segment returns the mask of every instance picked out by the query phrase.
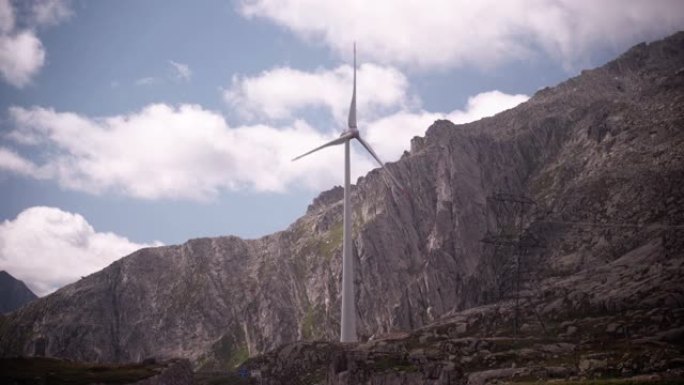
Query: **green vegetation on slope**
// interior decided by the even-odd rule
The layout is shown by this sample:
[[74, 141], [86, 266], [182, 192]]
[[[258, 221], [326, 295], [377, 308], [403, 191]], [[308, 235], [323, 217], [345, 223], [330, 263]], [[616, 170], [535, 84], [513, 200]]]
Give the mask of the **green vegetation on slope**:
[[59, 385], [82, 385], [95, 383], [104, 384], [126, 384], [139, 381], [157, 374], [162, 370], [164, 364], [134, 364], [112, 365], [88, 364], [66, 361], [50, 358], [33, 357], [35, 358], [6, 358], [0, 359], [0, 383], [5, 384], [17, 383], [24, 385], [42, 384]]
[[615, 379], [601, 379], [581, 380], [571, 381], [557, 380], [546, 382], [535, 381], [529, 382], [509, 382], [506, 384], [525, 385], [539, 385], [543, 384], [564, 385], [680, 385], [684, 384], [684, 380], [638, 379], [613, 378]]

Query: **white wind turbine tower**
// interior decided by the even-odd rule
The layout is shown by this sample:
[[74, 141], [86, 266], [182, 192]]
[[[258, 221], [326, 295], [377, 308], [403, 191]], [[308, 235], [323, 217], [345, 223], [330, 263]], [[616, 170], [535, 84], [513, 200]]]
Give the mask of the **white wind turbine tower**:
[[382, 167], [395, 185], [401, 188], [397, 180], [387, 169], [383, 163], [367, 142], [362, 139], [357, 128], [356, 115], [356, 48], [354, 44], [354, 75], [353, 92], [348, 119], [348, 128], [337, 138], [293, 159], [294, 161], [326, 147], [345, 143], [345, 175], [343, 217], [343, 250], [342, 273], [341, 333], [340, 342], [357, 342], [356, 323], [356, 314], [353, 279], [353, 264], [351, 238], [352, 232], [352, 225], [350, 195], [350, 143], [352, 139], [357, 139], [360, 143]]

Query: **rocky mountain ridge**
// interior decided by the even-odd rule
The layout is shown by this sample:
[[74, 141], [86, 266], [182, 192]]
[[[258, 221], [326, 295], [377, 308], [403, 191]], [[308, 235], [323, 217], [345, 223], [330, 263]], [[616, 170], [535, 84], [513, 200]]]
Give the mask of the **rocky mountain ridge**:
[[0, 314], [8, 313], [37, 298], [37, 297], [22, 281], [18, 280], [5, 271], [0, 271]]
[[[389, 167], [407, 189], [411, 198], [388, 188], [379, 169], [358, 180], [353, 191], [355, 274], [359, 333], [364, 338], [412, 331], [443, 322], [455, 325], [461, 311], [486, 304], [492, 309], [510, 308], [510, 273], [502, 269], [513, 254], [491, 252], [481, 241], [489, 232], [502, 230], [489, 198], [498, 193], [531, 198], [535, 203], [518, 226], [545, 246], [527, 253], [533, 269], [523, 274], [519, 301], [532, 301], [519, 316], [521, 334], [531, 311], [538, 324], [558, 324], [604, 307], [606, 316], [656, 310], [658, 314], [680, 314], [684, 303], [681, 263], [684, 251], [684, 32], [662, 41], [638, 45], [611, 63], [535, 94], [529, 101], [493, 117], [460, 126], [441, 120], [430, 126], [425, 137], [412, 139], [410, 152]], [[0, 319], [0, 354], [66, 357], [83, 361], [112, 362], [138, 361], [148, 357], [187, 357], [199, 368], [232, 368], [249, 357], [300, 340], [338, 340], [340, 299], [342, 210], [338, 189], [318, 197], [305, 214], [286, 230], [253, 241], [230, 237], [195, 239], [181, 245], [140, 250], [85, 278]], [[344, 382], [364, 371], [340, 370], [334, 381]], [[670, 321], [653, 334], [682, 326]], [[510, 310], [502, 312], [501, 322], [510, 323]]]

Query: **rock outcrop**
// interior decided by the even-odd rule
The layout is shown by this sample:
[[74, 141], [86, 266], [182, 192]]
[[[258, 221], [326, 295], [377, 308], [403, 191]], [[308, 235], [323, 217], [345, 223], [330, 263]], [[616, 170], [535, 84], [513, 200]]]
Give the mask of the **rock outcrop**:
[[[605, 332], [651, 339], [682, 326], [684, 238], [684, 32], [662, 41], [638, 45], [611, 63], [535, 94], [529, 101], [493, 117], [462, 125], [437, 120], [423, 137], [412, 140], [411, 151], [390, 166], [410, 195], [391, 190], [378, 169], [359, 179], [353, 189], [355, 281], [359, 332], [362, 338], [435, 329], [433, 334], [410, 334], [406, 342], [386, 343], [387, 356], [376, 341], [367, 358], [363, 345], [349, 347], [320, 343], [303, 363], [317, 369], [310, 372], [335, 385], [371, 378], [374, 384], [450, 383], [457, 378], [480, 384], [494, 378], [532, 373], [566, 351], [578, 352], [577, 370], [613, 370], [610, 356], [601, 356], [581, 341], [564, 341], [563, 335], [581, 335], [591, 328], [605, 328]], [[149, 357], [187, 357], [199, 368], [233, 368], [248, 357], [286, 345], [275, 353], [290, 361], [296, 352], [283, 352], [292, 341], [338, 340], [341, 266], [342, 204], [339, 188], [322, 194], [289, 229], [253, 241], [229, 237], [194, 239], [182, 245], [143, 249], [0, 320], [0, 354], [57, 356], [87, 361], [134, 361]], [[534, 199], [534, 208], [516, 226], [544, 246], [524, 254], [529, 267], [520, 279], [519, 312], [511, 310], [510, 274], [503, 269], [512, 255], [488, 251], [481, 241], [494, 227], [495, 211], [486, 197], [501, 193]], [[520, 336], [558, 334], [550, 340], [491, 341], [500, 332], [511, 337], [511, 319], [518, 319]], [[511, 342], [524, 351], [513, 369], [507, 357]], [[669, 352], [657, 357], [669, 365], [677, 354]], [[552, 378], [568, 368], [560, 369], [543, 374]], [[640, 366], [641, 357], [628, 358]], [[333, 366], [316, 364], [330, 359]], [[262, 362], [264, 370], [276, 370]], [[400, 366], [408, 370], [387, 371]]]
[[0, 271], [0, 314], [8, 313], [37, 298], [37, 297], [22, 281], [18, 280], [5, 271]]
[[[358, 344], [344, 344], [329, 342], [300, 342], [289, 344], [248, 361], [243, 365], [259, 375], [253, 383], [270, 385], [289, 384], [317, 384], [340, 385], [364, 384], [407, 385], [481, 385], [495, 381], [545, 381], [563, 379], [584, 380], [614, 378], [662, 383], [681, 381], [684, 377], [684, 308], [669, 301], [681, 294], [682, 257], [671, 263], [663, 263], [652, 244], [597, 269], [586, 269], [576, 275], [544, 279], [537, 288], [522, 290], [517, 318], [521, 326], [515, 331], [515, 300], [503, 301], [445, 315], [438, 321], [405, 335], [384, 336]], [[611, 293], [618, 290], [633, 303], [619, 303]]]

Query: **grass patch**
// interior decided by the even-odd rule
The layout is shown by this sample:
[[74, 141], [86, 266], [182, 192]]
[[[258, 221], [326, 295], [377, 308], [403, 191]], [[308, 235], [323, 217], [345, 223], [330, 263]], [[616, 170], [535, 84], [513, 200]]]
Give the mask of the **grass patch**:
[[216, 342], [212, 348], [214, 357], [216, 358], [219, 363], [218, 368], [224, 368], [228, 370], [232, 370], [238, 367], [238, 366], [249, 358], [249, 354], [248, 349], [245, 343], [236, 341], [231, 335], [224, 335], [220, 340]]
[[194, 383], [197, 385], [246, 385], [252, 383], [250, 378], [242, 378], [237, 372], [204, 371], [199, 371], [194, 374]]
[[319, 251], [322, 256], [327, 260], [325, 261], [330, 261], [336, 249], [342, 245], [343, 237], [343, 224], [344, 223], [340, 222], [333, 226], [323, 239], [323, 240], [319, 245]]
[[410, 362], [406, 359], [402, 357], [389, 355], [380, 358], [376, 360], [371, 364], [373, 371], [382, 372], [390, 370], [401, 372], [413, 372], [418, 371], [418, 367]]
[[523, 385], [538, 385], [542, 384], [565, 385], [680, 385], [684, 384], [684, 379], [676, 380], [643, 380], [621, 379], [592, 379], [590, 380], [564, 381], [558, 380], [544, 382], [544, 381], [520, 382], [508, 382], [508, 384]]
[[305, 340], [314, 340], [318, 338], [322, 337], [320, 325], [324, 324], [325, 318], [324, 314], [325, 314], [323, 307], [319, 305], [313, 305], [309, 303], [307, 307], [307, 310], [302, 320], [301, 328], [302, 334], [302, 338]]
[[228, 371], [233, 371], [249, 358], [249, 350], [245, 340], [244, 334], [241, 328], [235, 326], [232, 333], [227, 333], [214, 343], [208, 352], [200, 358], [197, 366], [200, 371], [217, 371], [221, 372]]
[[331, 261], [337, 249], [342, 247], [343, 229], [343, 223], [340, 221], [332, 226], [329, 231], [322, 234], [305, 233], [299, 228], [297, 228], [296, 237], [303, 240], [303, 244], [296, 253], [292, 261], [296, 277], [301, 280], [309, 278], [309, 269], [318, 261], [323, 260], [326, 264]]
[[244, 362], [249, 358], [249, 354], [248, 349], [246, 345], [240, 345], [234, 349], [229, 357], [227, 362], [227, 366], [229, 369], [233, 368], [237, 368]]
[[0, 383], [5, 384], [15, 383], [25, 385], [41, 384], [58, 385], [82, 385], [95, 383], [108, 384], [126, 384], [143, 380], [159, 373], [165, 365], [159, 364], [132, 364], [114, 365], [88, 364], [66, 361], [50, 358], [35, 358], [8, 358], [0, 359]]

